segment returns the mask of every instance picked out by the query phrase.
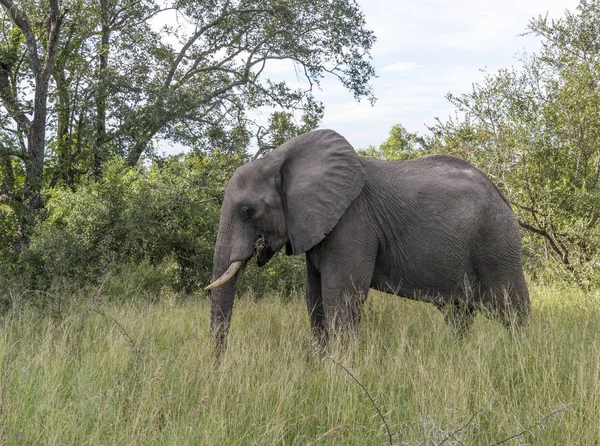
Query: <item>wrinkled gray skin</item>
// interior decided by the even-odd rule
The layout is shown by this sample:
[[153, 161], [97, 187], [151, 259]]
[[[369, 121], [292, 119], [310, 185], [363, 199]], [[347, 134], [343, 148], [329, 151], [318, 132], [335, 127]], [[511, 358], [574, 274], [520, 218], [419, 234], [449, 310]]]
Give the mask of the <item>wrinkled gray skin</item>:
[[[292, 139], [262, 158], [237, 169], [226, 188], [214, 258], [213, 281], [220, 277], [234, 261], [248, 261], [255, 253], [255, 242], [262, 236], [268, 246], [256, 253], [260, 267], [285, 245], [287, 254], [306, 254], [307, 274], [306, 299], [313, 336], [324, 345], [329, 327], [348, 329], [356, 326], [369, 287], [408, 298], [432, 302], [445, 313], [447, 320], [461, 330], [468, 329], [477, 310], [506, 323], [523, 323], [527, 317], [530, 304], [520, 258], [521, 242], [518, 223], [511, 209], [493, 183], [481, 172], [468, 163], [450, 156], [432, 155], [400, 163], [359, 157], [344, 137], [331, 130], [317, 130]], [[212, 291], [211, 338], [219, 352], [224, 345], [232, 313], [236, 277]]]

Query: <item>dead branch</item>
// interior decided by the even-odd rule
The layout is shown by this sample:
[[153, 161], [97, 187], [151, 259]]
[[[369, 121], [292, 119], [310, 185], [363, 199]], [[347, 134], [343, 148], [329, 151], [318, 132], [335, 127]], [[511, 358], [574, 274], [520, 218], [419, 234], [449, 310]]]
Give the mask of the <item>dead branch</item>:
[[540, 428], [545, 421], [558, 414], [565, 411], [571, 407], [567, 405], [568, 406], [563, 406], [546, 415], [539, 420], [535, 423], [519, 432], [504, 439], [500, 441], [491, 444], [490, 446], [497, 446], [505, 443], [509, 441], [517, 438], [527, 433], [531, 433], [532, 430], [536, 428]]
[[366, 395], [375, 409], [378, 415], [381, 419], [386, 429], [389, 442], [390, 446], [393, 446], [393, 436], [390, 430], [388, 422], [373, 398], [367, 389], [354, 375], [349, 369], [339, 362], [328, 356], [321, 350], [317, 346], [313, 345], [313, 347], [316, 353], [320, 354], [323, 360], [327, 360], [331, 362], [339, 367], [347, 373], [352, 379], [363, 391]]

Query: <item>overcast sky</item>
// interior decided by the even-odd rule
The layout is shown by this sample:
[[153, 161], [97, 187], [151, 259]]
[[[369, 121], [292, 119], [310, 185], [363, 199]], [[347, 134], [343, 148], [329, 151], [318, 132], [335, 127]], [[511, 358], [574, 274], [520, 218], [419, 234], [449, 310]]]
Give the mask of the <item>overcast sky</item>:
[[[355, 148], [379, 144], [385, 140], [393, 124], [400, 123], [409, 131], [426, 133], [426, 124], [432, 124], [435, 117], [447, 118], [454, 110], [444, 96], [449, 92], [456, 94], [470, 91], [472, 83], [482, 79], [481, 68], [492, 72], [502, 67], [519, 66], [518, 56], [524, 52], [533, 53], [538, 47], [539, 40], [532, 36], [518, 36], [525, 31], [531, 18], [548, 13], [550, 17], [562, 17], [566, 8], [574, 12], [579, 1], [573, 0], [425, 0], [402, 1], [386, 0], [358, 0], [366, 16], [368, 27], [375, 32], [377, 42], [372, 52], [372, 62], [379, 77], [373, 81], [375, 95], [378, 99], [373, 108], [366, 100], [359, 103], [338, 83], [332, 80], [323, 82], [321, 91], [316, 92], [316, 97], [325, 104], [326, 110], [322, 127], [334, 129], [344, 135]], [[291, 65], [272, 66], [272, 74], [288, 78], [292, 83], [298, 80]]]

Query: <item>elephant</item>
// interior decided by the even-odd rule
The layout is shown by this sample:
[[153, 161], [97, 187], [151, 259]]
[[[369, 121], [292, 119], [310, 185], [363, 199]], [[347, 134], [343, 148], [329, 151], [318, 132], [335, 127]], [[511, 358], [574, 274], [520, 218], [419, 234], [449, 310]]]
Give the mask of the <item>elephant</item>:
[[266, 264], [273, 255], [284, 247], [288, 255], [306, 254], [306, 301], [312, 334], [324, 346], [332, 329], [351, 330], [358, 325], [363, 304], [370, 288], [407, 298], [428, 301], [441, 309], [450, 325], [467, 332], [476, 313], [481, 312], [508, 325], [525, 325], [530, 309], [529, 296], [521, 261], [521, 240], [519, 224], [509, 204], [492, 181], [482, 172], [467, 162], [448, 155], [427, 155], [405, 161], [391, 161], [360, 157], [345, 138], [333, 130], [320, 129], [294, 137], [264, 156], [238, 168], [228, 183], [221, 208], [211, 284], [205, 288], [211, 291], [210, 335], [213, 345], [220, 351], [225, 345], [231, 319], [236, 283], [247, 261], [255, 255], [259, 266]]

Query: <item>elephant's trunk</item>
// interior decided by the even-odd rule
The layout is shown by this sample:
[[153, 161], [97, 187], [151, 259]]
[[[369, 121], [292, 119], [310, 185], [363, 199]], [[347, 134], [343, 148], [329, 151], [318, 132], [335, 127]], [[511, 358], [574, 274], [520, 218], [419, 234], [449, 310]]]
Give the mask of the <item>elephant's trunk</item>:
[[245, 262], [234, 262], [230, 265], [230, 260], [232, 249], [230, 236], [227, 229], [220, 225], [219, 231], [215, 248], [215, 252], [213, 262], [213, 282], [206, 288], [211, 290], [211, 316], [210, 329], [211, 341], [217, 357], [224, 350], [232, 314], [232, 309], [234, 300], [236, 280], [236, 274]]

